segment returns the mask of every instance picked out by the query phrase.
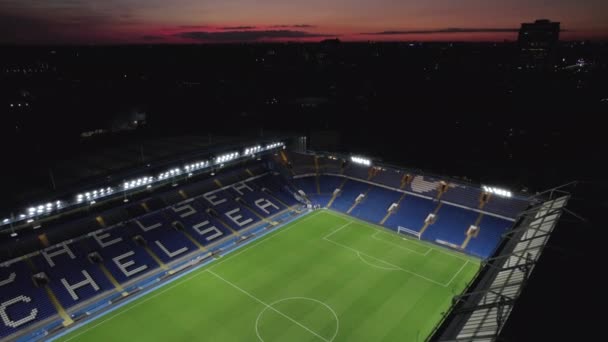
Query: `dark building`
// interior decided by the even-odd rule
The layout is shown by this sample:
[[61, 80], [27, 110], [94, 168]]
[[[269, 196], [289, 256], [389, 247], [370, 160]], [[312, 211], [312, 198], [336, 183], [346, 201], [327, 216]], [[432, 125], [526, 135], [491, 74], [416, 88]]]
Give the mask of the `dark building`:
[[554, 65], [555, 59], [556, 48], [559, 41], [560, 26], [560, 22], [552, 22], [546, 19], [537, 20], [533, 23], [522, 23], [519, 33], [518, 42], [520, 47], [523, 67], [532, 68], [547, 68]]

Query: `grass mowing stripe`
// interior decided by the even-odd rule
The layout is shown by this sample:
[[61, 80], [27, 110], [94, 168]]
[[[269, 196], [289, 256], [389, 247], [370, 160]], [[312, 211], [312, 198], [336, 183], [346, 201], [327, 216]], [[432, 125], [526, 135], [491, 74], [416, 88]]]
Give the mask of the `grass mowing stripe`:
[[229, 259], [233, 258], [258, 245], [265, 241], [267, 241], [278, 235], [282, 232], [286, 231], [302, 222], [306, 221], [319, 215], [322, 212], [318, 212], [313, 214], [310, 214], [300, 219], [290, 222], [287, 227], [283, 227], [269, 234], [259, 241], [241, 249], [238, 253], [232, 253], [225, 257], [221, 260], [211, 265], [210, 269], [218, 266]]
[[[203, 340], [229, 342], [252, 341], [317, 341], [321, 342], [420, 341], [427, 337], [451, 305], [451, 298], [462, 291], [475, 274], [477, 261], [472, 259], [462, 262], [443, 253], [429, 253], [424, 256], [386, 244], [371, 237], [379, 230], [375, 225], [323, 210], [292, 221], [284, 227], [260, 237], [260, 241], [251, 241], [239, 250], [194, 271], [192, 275], [166, 288], [160, 288], [118, 309], [114, 315], [91, 326], [85, 326], [57, 339], [61, 341], [104, 342], [110, 340], [181, 341]], [[388, 230], [377, 238], [421, 252], [426, 251], [429, 245], [418, 241], [401, 241], [396, 233], [394, 240]], [[380, 271], [390, 265], [412, 270], [431, 279], [441, 279], [442, 286], [400, 270]], [[330, 309], [304, 301], [293, 301], [293, 297], [319, 301]], [[258, 332], [262, 308], [269, 314]], [[356, 250], [355, 255], [335, 241]], [[364, 266], [362, 258], [375, 267]]]
[[315, 332], [310, 329], [289, 316], [285, 314], [273, 307], [258, 298], [250, 293], [244, 290], [236, 285], [210, 270], [206, 271], [243, 293], [255, 300], [269, 309], [270, 309], [294, 323], [306, 330], [315, 336], [321, 339], [326, 342], [330, 341], [319, 335]]
[[[425, 253], [421, 253], [412, 249], [400, 245], [377, 237], [378, 233], [383, 233], [390, 236], [394, 236], [382, 231], [378, 230], [378, 231], [373, 234], [372, 233], [372, 238], [385, 243], [396, 246], [398, 248], [410, 251], [410, 252], [418, 254], [423, 256], [427, 256], [430, 251], [433, 249], [427, 247], [427, 251]], [[408, 241], [410, 240], [406, 240], [404, 241]]]
[[[198, 269], [193, 276], [186, 278], [171, 286], [163, 289], [162, 287], [150, 293], [154, 293], [151, 297], [145, 298], [146, 296], [138, 299], [132, 303], [127, 304], [128, 307], [117, 313], [108, 317], [93, 325], [87, 327], [83, 326], [81, 331], [73, 336], [66, 339], [65, 341], [69, 341], [104, 323], [138, 306], [180, 285], [201, 274], [204, 268]], [[317, 213], [306, 215], [289, 223], [289, 227], [285, 227], [285, 231], [300, 222], [305, 221], [321, 213], [322, 212], [317, 212]], [[229, 254], [229, 256], [235, 256], [256, 245], [278, 234], [281, 230], [280, 227], [277, 231], [273, 232], [272, 236], [264, 236], [264, 239], [254, 244], [247, 246], [237, 253], [233, 254]], [[227, 260], [225, 259], [217, 263], [211, 265], [216, 266]]]
[[69, 341], [105, 323], [122, 314], [127, 312], [132, 309], [151, 300], [180, 285], [204, 273], [200, 269], [199, 271], [190, 277], [186, 278], [179, 282], [158, 292], [153, 292], [152, 291], [153, 295], [147, 298], [141, 298], [122, 310], [115, 314], [102, 320], [96, 324], [90, 326], [86, 328], [83, 327], [82, 331], [69, 338], [65, 339], [65, 341]]
[[373, 259], [395, 268], [402, 271], [413, 275], [435, 284], [443, 287], [447, 287], [449, 285], [441, 283], [412, 271], [408, 270], [396, 265], [390, 263], [386, 261], [367, 254], [349, 246], [340, 243], [327, 238], [327, 236], [323, 238], [323, 239], [329, 242], [337, 245], [352, 251], [356, 253], [359, 257], [362, 255], [368, 258]]

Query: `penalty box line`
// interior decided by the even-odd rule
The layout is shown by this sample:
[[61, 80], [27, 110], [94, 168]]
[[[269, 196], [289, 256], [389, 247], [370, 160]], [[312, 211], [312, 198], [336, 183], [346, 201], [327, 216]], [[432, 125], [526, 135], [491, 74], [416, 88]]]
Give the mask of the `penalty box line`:
[[325, 342], [329, 342], [331, 341], [315, 332], [301, 323], [270, 305], [263, 301], [257, 297], [224, 278], [209, 269], [206, 270], [206, 271], [242, 293], [253, 299], [267, 308], [273, 311], [294, 323], [318, 338]]
[[411, 274], [427, 281], [442, 287], [448, 287], [452, 282], [464, 268], [468, 264], [468, 260], [464, 263], [458, 271], [452, 277], [447, 283], [442, 283], [401, 267], [376, 257], [372, 256], [354, 248], [335, 241], [328, 238], [332, 235], [343, 229], [349, 225], [356, 222], [350, 220], [348, 223], [340, 227], [324, 237], [323, 236], [323, 240], [327, 241], [334, 244], [349, 250], [360, 256], [362, 255], [380, 262], [395, 268], [395, 270], [399, 270], [409, 274]]
[[[359, 222], [367, 226], [372, 227], [382, 232], [389, 234], [396, 234], [395, 232], [387, 227], [383, 226], [373, 223], [362, 220], [355, 217], [350, 216], [346, 214], [329, 209], [324, 208], [323, 210], [327, 213], [333, 215], [331, 216], [339, 217], [344, 219], [353, 218], [356, 220], [352, 222]], [[444, 254], [454, 258], [459, 259], [466, 262], [471, 260], [459, 255], [463, 253], [461, 253], [449, 250], [449, 251], [442, 247], [432, 243], [423, 243], [423, 240], [419, 240], [420, 244], [425, 245], [425, 247], [429, 248], [433, 251]]]
[[[380, 241], [384, 243], [389, 244], [401, 249], [406, 250], [419, 255], [423, 256], [427, 256], [432, 250], [431, 248], [427, 247], [425, 248], [427, 249], [425, 253], [422, 253], [414, 250], [407, 247], [402, 246], [393, 242], [387, 241], [376, 236], [380, 233], [382, 233], [389, 236], [393, 236], [394, 235], [378, 230], [373, 234], [371, 235], [374, 240]], [[408, 241], [410, 240], [405, 240]]]

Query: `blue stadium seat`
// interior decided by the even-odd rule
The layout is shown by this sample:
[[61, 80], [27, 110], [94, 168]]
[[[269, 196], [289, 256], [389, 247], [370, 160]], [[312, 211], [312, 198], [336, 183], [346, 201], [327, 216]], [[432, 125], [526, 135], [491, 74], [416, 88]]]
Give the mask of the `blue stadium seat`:
[[332, 205], [332, 208], [343, 212], [347, 212], [350, 207], [355, 203], [355, 199], [361, 194], [365, 193], [370, 188], [369, 184], [351, 180], [348, 180], [343, 186], [341, 194], [338, 196], [336, 198]]
[[386, 226], [392, 229], [397, 230], [399, 226], [407, 228], [416, 231], [420, 231], [424, 224], [424, 221], [429, 214], [433, 212], [437, 205], [438, 204], [430, 200], [411, 195], [406, 195], [395, 213], [389, 217], [385, 223]]
[[524, 200], [515, 198], [505, 198], [493, 195], [486, 204], [483, 209], [486, 211], [507, 217], [511, 218], [515, 218], [520, 213], [528, 207], [528, 202]]
[[[31, 258], [37, 272], [45, 272], [49, 280], [49, 285], [62, 305], [67, 308], [87, 300], [106, 291], [114, 289], [110, 282], [97, 265], [91, 263], [87, 258], [86, 254], [79, 246], [80, 242], [71, 242], [52, 247]], [[82, 286], [75, 285], [85, 281]], [[79, 287], [75, 288], [70, 290], [71, 287]], [[65, 280], [66, 284], [62, 281]]]
[[399, 173], [391, 169], [387, 169], [384, 171], [380, 171], [373, 177], [372, 181], [381, 184], [396, 188], [400, 188], [401, 184], [401, 180], [403, 176], [403, 173]]
[[474, 224], [479, 214], [476, 212], [453, 206], [444, 204], [437, 214], [436, 220], [434, 224], [430, 225], [422, 236], [423, 239], [431, 241], [442, 240], [458, 245], [462, 244], [466, 237], [466, 233], [469, 227]]
[[484, 215], [479, 225], [480, 229], [477, 237], [471, 239], [466, 249], [466, 251], [484, 258], [490, 257], [493, 252], [501, 240], [502, 236], [514, 223], [500, 218]]
[[24, 261], [18, 261], [9, 265], [0, 265], [0, 303], [4, 303], [6, 318], [9, 322], [0, 321], [0, 339], [2, 339], [47, 318], [57, 314], [57, 312], [50, 301], [44, 288], [39, 288], [35, 286], [32, 280], [32, 273], [28, 268]]
[[345, 180], [345, 178], [333, 176], [322, 176], [319, 178], [321, 194], [329, 195], [333, 195], [333, 193]]
[[447, 191], [443, 195], [441, 199], [444, 201], [448, 201], [465, 206], [472, 208], [478, 208], [480, 203], [480, 199], [482, 191], [478, 188], [471, 187], [463, 185], [459, 185], [451, 183]]
[[352, 215], [374, 223], [379, 223], [386, 214], [388, 209], [392, 203], [397, 203], [402, 194], [402, 193], [379, 187], [372, 187], [367, 196], [351, 213]]

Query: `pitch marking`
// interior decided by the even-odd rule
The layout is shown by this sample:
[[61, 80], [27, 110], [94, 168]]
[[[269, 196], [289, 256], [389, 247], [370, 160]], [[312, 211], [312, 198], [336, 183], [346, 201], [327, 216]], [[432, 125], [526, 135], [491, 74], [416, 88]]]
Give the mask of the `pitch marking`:
[[305, 300], [312, 301], [316, 303], [320, 304], [327, 308], [333, 315], [336, 322], [336, 328], [334, 333], [332, 337], [327, 341], [332, 342], [336, 337], [338, 333], [339, 329], [339, 319], [336, 313], [330, 306], [323, 302], [318, 300], [306, 297], [290, 297], [288, 298], [280, 299], [270, 304], [261, 311], [256, 320], [255, 326], [256, 334], [259, 340], [265, 342], [260, 335], [258, 328], [260, 319], [263, 315], [266, 310], [270, 307], [274, 307], [278, 303], [290, 300]]
[[267, 308], [275, 312], [289, 320], [320, 339], [326, 342], [332, 342], [320, 335], [296, 320], [276, 309], [270, 305], [248, 292], [229, 281], [219, 275], [208, 269], [207, 272], [208, 272], [241, 292], [246, 295], [263, 305]]

